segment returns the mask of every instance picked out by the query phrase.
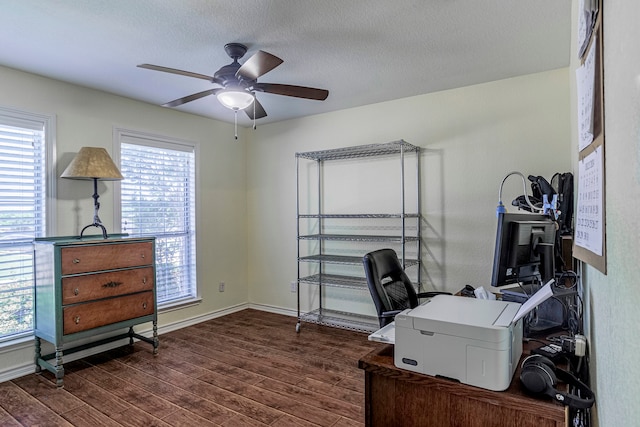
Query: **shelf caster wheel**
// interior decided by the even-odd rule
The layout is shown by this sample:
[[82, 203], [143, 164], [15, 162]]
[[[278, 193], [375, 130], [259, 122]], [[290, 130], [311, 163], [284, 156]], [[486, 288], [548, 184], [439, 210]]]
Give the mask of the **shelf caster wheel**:
[[296, 333], [299, 333], [300, 332], [300, 328], [301, 326], [299, 322], [296, 324], [295, 331], [296, 329]]

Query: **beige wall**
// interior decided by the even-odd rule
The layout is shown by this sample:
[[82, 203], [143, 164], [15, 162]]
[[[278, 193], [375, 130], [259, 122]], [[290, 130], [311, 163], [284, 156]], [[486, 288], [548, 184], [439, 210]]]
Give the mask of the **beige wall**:
[[[425, 282], [428, 288], [457, 291], [466, 284], [487, 285], [490, 280], [496, 227], [495, 212], [500, 182], [507, 173], [514, 170], [550, 178], [554, 172], [571, 171], [568, 68], [553, 71], [346, 110], [263, 126], [248, 134], [247, 171], [249, 274], [249, 299], [252, 303], [295, 310], [297, 296], [290, 292], [289, 282], [296, 279], [296, 181], [295, 152], [385, 142], [401, 139], [423, 148], [422, 163], [422, 211], [425, 218], [424, 236], [427, 249], [424, 256], [427, 275]], [[521, 182], [511, 178], [505, 187], [504, 200], [508, 202], [523, 192]], [[348, 206], [354, 193], [339, 191], [331, 195]], [[390, 188], [380, 188], [379, 194], [398, 194], [395, 176], [390, 181]], [[365, 179], [355, 172], [349, 174], [348, 179]], [[363, 162], [353, 161], [354, 169]]]
[[[62, 171], [76, 151], [83, 145], [103, 146], [111, 153], [113, 126], [194, 141], [200, 143], [198, 206], [198, 278], [203, 288], [203, 304], [160, 315], [160, 326], [168, 327], [247, 303], [259, 307], [293, 314], [296, 308], [296, 295], [290, 292], [289, 282], [296, 279], [295, 152], [385, 142], [401, 138], [422, 148], [422, 211], [424, 215], [426, 287], [454, 291], [469, 283], [480, 286], [489, 282], [495, 234], [495, 210], [500, 180], [512, 170], [549, 177], [555, 172], [571, 170], [568, 68], [257, 127], [257, 131], [242, 129], [240, 142], [234, 142], [232, 125], [170, 110], [0, 67], [0, 104], [8, 107], [57, 115], [57, 170]], [[92, 213], [91, 187], [85, 182], [58, 180], [58, 234], [75, 234]], [[33, 354], [31, 347], [3, 353], [0, 375], [18, 366], [28, 366]], [[113, 230], [113, 182], [101, 185], [101, 217], [109, 229]], [[507, 202], [522, 193], [521, 183], [512, 178], [505, 187], [504, 198]], [[226, 293], [217, 293], [217, 282], [226, 281]], [[338, 204], [346, 197], [338, 194]]]
[[[585, 264], [584, 279], [587, 309], [587, 331], [590, 338], [592, 383], [596, 393], [595, 425], [606, 427], [638, 425], [640, 418], [638, 399], [640, 392], [640, 342], [637, 338], [636, 321], [640, 304], [640, 295], [638, 283], [638, 262], [640, 258], [640, 119], [640, 57], [638, 47], [640, 32], [637, 22], [640, 12], [640, 2], [610, 2], [604, 1], [605, 142], [606, 228], [607, 270], [606, 276]], [[572, 87], [572, 123], [576, 123], [575, 83]], [[572, 49], [572, 70], [578, 66]], [[572, 147], [577, 147], [577, 137], [574, 131]], [[577, 154], [574, 148], [574, 164], [577, 164]], [[578, 2], [574, 0], [574, 16]], [[577, 31], [574, 18], [573, 34]]]
[[[59, 175], [82, 146], [100, 146], [112, 154], [113, 146], [112, 134], [115, 127], [174, 137], [195, 142], [200, 145], [197, 218], [198, 223], [197, 244], [198, 278], [202, 294], [202, 303], [186, 309], [164, 313], [159, 318], [160, 326], [183, 322], [247, 302], [246, 196], [245, 143], [233, 141], [233, 125], [143, 103], [5, 68], [0, 67], [0, 106], [46, 114], [55, 114], [57, 118], [57, 170]], [[92, 186], [91, 182], [57, 179], [57, 235], [77, 235], [82, 227], [91, 222], [93, 215]], [[113, 182], [100, 182], [99, 187], [101, 205], [100, 216], [110, 233], [119, 228], [113, 224]], [[23, 366], [33, 359], [33, 351], [29, 344], [26, 348], [2, 352], [0, 374], [16, 366]], [[218, 293], [218, 281], [226, 281], [226, 292]]]

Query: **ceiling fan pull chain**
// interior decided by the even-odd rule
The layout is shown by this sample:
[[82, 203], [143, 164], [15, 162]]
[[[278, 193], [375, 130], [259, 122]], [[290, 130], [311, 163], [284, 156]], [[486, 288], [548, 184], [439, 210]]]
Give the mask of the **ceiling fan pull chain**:
[[253, 130], [256, 130], [256, 97], [254, 92], [253, 94], [254, 98], [253, 107]]
[[237, 114], [238, 110], [236, 108], [234, 111], [235, 116], [234, 119], [235, 138], [236, 141], [238, 139], [237, 130]]

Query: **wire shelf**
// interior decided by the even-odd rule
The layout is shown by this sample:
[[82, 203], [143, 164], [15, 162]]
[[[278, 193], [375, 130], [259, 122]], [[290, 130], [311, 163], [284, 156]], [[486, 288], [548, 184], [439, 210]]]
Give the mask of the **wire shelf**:
[[[311, 235], [302, 235], [297, 238], [304, 240], [322, 240], [345, 241], [377, 242], [388, 242], [403, 243], [402, 236], [380, 235], [357, 235], [335, 234], [313, 234]], [[414, 242], [420, 240], [415, 236], [405, 236], [404, 241], [407, 242]]]
[[313, 285], [319, 285], [364, 290], [368, 290], [366, 279], [361, 277], [327, 274], [316, 274], [309, 276], [298, 279], [302, 283]]
[[[362, 257], [354, 256], [344, 256], [321, 254], [317, 254], [315, 255], [311, 255], [298, 258], [298, 261], [305, 262], [318, 262], [332, 264], [361, 265], [362, 265]], [[407, 268], [418, 264], [418, 260], [414, 259], [405, 259], [405, 268]]]
[[297, 260], [304, 262], [318, 262], [335, 264], [339, 264], [358, 265], [362, 263], [362, 257], [352, 256], [341, 256], [333, 255], [320, 254], [316, 255], [312, 255], [301, 257]]
[[415, 213], [395, 214], [385, 214], [382, 213], [378, 214], [302, 214], [298, 215], [299, 218], [326, 219], [384, 219], [391, 218], [389, 219], [410, 218], [419, 218], [420, 214]]
[[[401, 247], [403, 269], [413, 267], [412, 273], [417, 277], [416, 284], [420, 282], [421, 235], [420, 192], [420, 148], [400, 139], [391, 142], [296, 153], [297, 183], [296, 205], [298, 252], [298, 285], [345, 288], [362, 291], [368, 291], [366, 279], [360, 276], [362, 272], [364, 252], [385, 247]], [[395, 213], [389, 212], [382, 206], [374, 205], [373, 214], [350, 210], [334, 213], [323, 212], [324, 191], [330, 191], [323, 188], [325, 161], [397, 156], [400, 164], [400, 180], [401, 188], [399, 209]], [[297, 332], [302, 321], [369, 333], [379, 329], [377, 317], [348, 312], [331, 310], [319, 303], [316, 310], [301, 315], [299, 295]], [[316, 161], [317, 178], [317, 213], [305, 205], [304, 212], [300, 210], [301, 179], [300, 166], [309, 167], [299, 159]], [[405, 198], [406, 179], [415, 177], [405, 172], [405, 153], [416, 161], [415, 184], [416, 205], [408, 213]], [[354, 209], [363, 210], [362, 204], [353, 204]], [[303, 181], [301, 185], [312, 184], [313, 178], [309, 176], [309, 182]], [[304, 263], [319, 264], [300, 267]], [[309, 196], [314, 195], [313, 191], [309, 188]], [[415, 259], [406, 259], [409, 254]], [[379, 164], [371, 161], [365, 163]], [[346, 165], [352, 164], [347, 160]]]
[[[318, 286], [325, 286], [356, 289], [363, 291], [368, 291], [368, 285], [365, 278], [359, 277], [339, 275], [329, 274], [316, 274], [300, 278], [299, 283], [304, 284]], [[413, 283], [416, 288], [416, 292], [422, 291], [421, 282], [413, 281]]]
[[403, 140], [396, 141], [380, 144], [375, 144], [355, 146], [335, 149], [306, 152], [300, 152], [296, 153], [296, 157], [319, 161], [334, 160], [379, 156], [396, 154], [400, 154], [402, 151], [419, 153], [420, 148], [410, 144]]
[[379, 323], [377, 317], [344, 312], [335, 310], [322, 309], [317, 309], [307, 313], [301, 314], [298, 320], [305, 322], [334, 327], [360, 332], [369, 333], [374, 332], [379, 329]]

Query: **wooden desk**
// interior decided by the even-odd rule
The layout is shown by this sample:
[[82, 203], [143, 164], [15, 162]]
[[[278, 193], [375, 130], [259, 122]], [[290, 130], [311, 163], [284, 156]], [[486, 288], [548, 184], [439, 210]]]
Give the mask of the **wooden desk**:
[[395, 367], [393, 357], [393, 346], [389, 345], [376, 349], [359, 360], [359, 367], [365, 371], [365, 416], [366, 426], [379, 427], [411, 426], [432, 427], [504, 427], [508, 426], [527, 427], [568, 427], [568, 411], [562, 406], [550, 401], [535, 399], [524, 394], [520, 386], [518, 369], [508, 390], [501, 392], [495, 392], [447, 380], [412, 372]]

